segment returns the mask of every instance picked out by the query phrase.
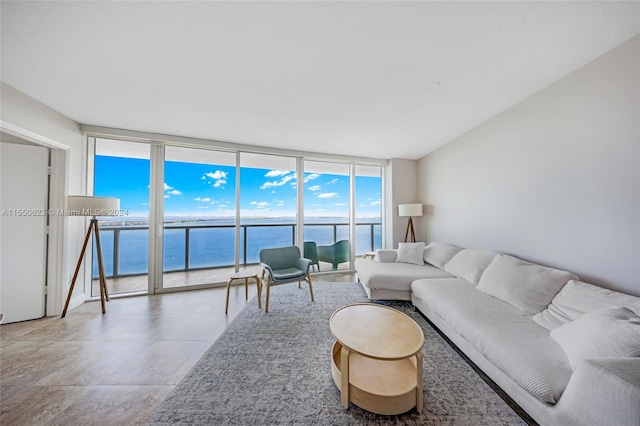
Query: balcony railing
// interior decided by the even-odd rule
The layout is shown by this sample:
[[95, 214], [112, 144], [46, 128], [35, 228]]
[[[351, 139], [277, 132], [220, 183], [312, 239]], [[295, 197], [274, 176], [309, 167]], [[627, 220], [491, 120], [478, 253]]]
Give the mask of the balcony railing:
[[[164, 243], [163, 272], [186, 271], [230, 267], [235, 265], [235, 225], [210, 224], [198, 225], [166, 224], [164, 228]], [[105, 272], [109, 278], [148, 274], [148, 226], [107, 226], [100, 227]], [[296, 224], [241, 224], [240, 229], [240, 265], [246, 265], [259, 263], [259, 253], [262, 248], [282, 246], [295, 244]], [[314, 241], [319, 245], [328, 245], [343, 239], [349, 239], [349, 225], [342, 223], [305, 223], [305, 241]], [[377, 222], [356, 223], [356, 256], [381, 247], [381, 224]], [[97, 262], [94, 262], [93, 277], [97, 278]]]

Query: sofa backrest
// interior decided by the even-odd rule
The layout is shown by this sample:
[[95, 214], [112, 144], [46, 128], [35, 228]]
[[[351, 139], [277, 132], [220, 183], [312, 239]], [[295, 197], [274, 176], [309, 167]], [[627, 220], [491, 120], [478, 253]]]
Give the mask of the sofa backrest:
[[640, 316], [640, 298], [622, 293], [610, 290], [577, 280], [570, 280], [553, 299], [547, 309], [535, 315], [532, 319], [542, 326], [550, 330], [578, 319], [584, 315], [605, 308], [619, 306], [629, 308]]
[[445, 265], [445, 264], [450, 261], [453, 257], [455, 255], [462, 250], [462, 248], [438, 242], [431, 242], [424, 248], [424, 261], [443, 270]]

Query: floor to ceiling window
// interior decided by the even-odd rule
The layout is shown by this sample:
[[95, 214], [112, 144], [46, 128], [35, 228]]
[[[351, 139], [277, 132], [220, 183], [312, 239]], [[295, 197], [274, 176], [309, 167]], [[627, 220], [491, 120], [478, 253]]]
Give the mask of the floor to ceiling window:
[[[337, 269], [350, 269], [348, 263], [350, 248], [349, 236], [350, 212], [350, 189], [349, 164], [312, 161], [304, 161], [304, 241], [315, 245], [318, 252], [319, 262], [318, 268], [322, 271]], [[330, 256], [322, 253], [337, 252]]]
[[258, 264], [260, 250], [264, 248], [285, 246], [296, 244], [297, 193], [296, 164], [296, 158], [261, 154], [247, 153], [241, 153], [240, 160], [240, 217], [241, 231], [239, 248], [240, 252], [240, 265]]
[[382, 223], [381, 219], [382, 215], [382, 169], [378, 166], [373, 166], [355, 165], [355, 218], [356, 226], [355, 251], [356, 255], [363, 255], [367, 252], [373, 251], [382, 247]]
[[[148, 257], [148, 236], [150, 165], [150, 148], [149, 144], [103, 139], [96, 139], [94, 161], [94, 195], [99, 196], [120, 198], [121, 216], [99, 218], [101, 244], [106, 275], [110, 278], [137, 277], [126, 281], [126, 285], [119, 285], [124, 281], [116, 280], [109, 280], [109, 294], [147, 291]], [[98, 265], [94, 243], [93, 255], [91, 297], [99, 296]]]
[[162, 287], [166, 288], [207, 284], [226, 280], [229, 274], [218, 274], [220, 267], [231, 267], [235, 265], [235, 239], [236, 153], [167, 146], [165, 150], [163, 193], [164, 216], [163, 227], [163, 273]]
[[[103, 255], [111, 294], [167, 290], [224, 283], [234, 271], [248, 269], [258, 271], [259, 253], [262, 248], [297, 245], [304, 249], [304, 255], [317, 258], [314, 271], [350, 270], [354, 257], [382, 247], [381, 195], [383, 166], [371, 166], [338, 161], [306, 160], [299, 156], [213, 149], [203, 146], [184, 147], [90, 137], [94, 143], [93, 185], [95, 195], [119, 198], [125, 216], [100, 218]], [[94, 260], [92, 297], [98, 296], [97, 264]], [[150, 219], [160, 231], [149, 235]], [[312, 245], [314, 250], [308, 254], [306, 245]]]

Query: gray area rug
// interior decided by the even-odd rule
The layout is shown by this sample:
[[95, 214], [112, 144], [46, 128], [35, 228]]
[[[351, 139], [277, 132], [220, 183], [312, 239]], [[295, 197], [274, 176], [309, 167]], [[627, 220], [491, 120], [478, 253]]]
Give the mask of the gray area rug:
[[424, 359], [424, 406], [421, 414], [414, 409], [402, 415], [384, 416], [367, 412], [352, 404], [348, 410], [342, 409], [339, 391], [332, 380], [330, 352], [334, 340], [329, 328], [330, 315], [337, 309], [347, 304], [368, 301], [364, 291], [358, 283], [314, 283], [315, 302], [311, 302], [306, 285], [299, 289], [295, 283], [272, 288], [269, 313], [259, 310], [256, 303], [250, 302], [151, 417], [149, 425], [183, 424], [204, 425], [484, 425], [522, 425], [526, 424], [472, 369], [418, 313], [414, 312], [409, 302], [392, 302], [384, 303], [409, 315], [421, 326], [425, 334]]

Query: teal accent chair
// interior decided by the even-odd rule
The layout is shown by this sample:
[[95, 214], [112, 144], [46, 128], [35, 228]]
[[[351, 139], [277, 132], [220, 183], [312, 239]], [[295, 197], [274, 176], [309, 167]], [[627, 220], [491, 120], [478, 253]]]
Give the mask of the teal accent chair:
[[296, 246], [288, 246], [286, 247], [272, 248], [262, 249], [259, 254], [260, 264], [263, 269], [262, 274], [262, 281], [263, 285], [258, 289], [258, 297], [261, 298], [261, 287], [266, 286], [266, 295], [265, 312], [268, 312], [269, 304], [270, 286], [294, 282], [298, 282], [299, 289], [301, 281], [308, 281], [311, 301], [314, 301], [311, 278], [309, 276], [311, 260], [306, 258], [301, 257], [300, 249]]
[[333, 270], [337, 270], [338, 263], [348, 262], [350, 257], [349, 250], [350, 252], [349, 244], [349, 240], [341, 240], [329, 246], [318, 246], [318, 257], [320, 261], [331, 263], [333, 267]]
[[315, 265], [320, 272], [318, 256], [318, 252], [316, 243], [312, 241], [308, 241], [304, 242], [303, 253], [303, 257], [311, 260], [311, 266]]

